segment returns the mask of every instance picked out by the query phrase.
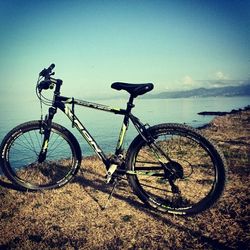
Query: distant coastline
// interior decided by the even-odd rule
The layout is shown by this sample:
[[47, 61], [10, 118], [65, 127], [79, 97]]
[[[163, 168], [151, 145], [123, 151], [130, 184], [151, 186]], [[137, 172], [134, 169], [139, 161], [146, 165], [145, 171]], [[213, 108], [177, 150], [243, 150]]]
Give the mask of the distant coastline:
[[[217, 87], [211, 88], [197, 88], [189, 90], [169, 91], [159, 92], [155, 94], [154, 90], [151, 92], [144, 95], [140, 96], [141, 99], [171, 99], [186, 98], [190, 98], [223, 97], [249, 97], [250, 95], [250, 82], [248, 83], [249, 82], [236, 86]], [[127, 99], [128, 97], [128, 93], [124, 91], [118, 93], [116, 92], [112, 95], [104, 97], [105, 96], [94, 96], [95, 101], [96, 100], [100, 100], [121, 99]], [[155, 86], [157, 85], [156, 83]]]
[[176, 98], [180, 98], [201, 97], [213, 97], [222, 96], [226, 97], [243, 96], [250, 96], [250, 83], [246, 83], [248, 84], [244, 84], [236, 86], [217, 87], [215, 88], [198, 88], [190, 90], [176, 91], [169, 91], [163, 92], [156, 94], [150, 94], [143, 96], [143, 98], [148, 99], [161, 99]]
[[247, 106], [236, 110], [234, 109], [229, 112], [217, 111], [205, 111], [197, 113], [199, 115], [209, 115], [222, 116], [228, 114], [233, 114], [237, 113], [241, 111], [245, 111], [250, 110], [250, 105]]

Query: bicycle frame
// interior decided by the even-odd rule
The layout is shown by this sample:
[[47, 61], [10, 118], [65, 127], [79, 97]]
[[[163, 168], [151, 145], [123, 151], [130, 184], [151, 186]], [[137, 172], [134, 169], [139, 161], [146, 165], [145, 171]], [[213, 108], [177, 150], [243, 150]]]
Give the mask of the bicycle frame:
[[[109, 106], [95, 103], [68, 97], [57, 95], [55, 95], [52, 107], [49, 108], [49, 114], [48, 118], [51, 123], [58, 107], [69, 119], [72, 123], [73, 126], [75, 126], [82, 136], [103, 162], [108, 170], [111, 163], [109, 159], [104, 152], [79, 119], [74, 112], [74, 105], [77, 105], [97, 110], [109, 112], [114, 114], [123, 115], [124, 117], [123, 121], [119, 135], [115, 152], [115, 156], [120, 156], [123, 150], [124, 140], [129, 124], [129, 120], [131, 120], [138, 132], [142, 135], [145, 130], [145, 126], [141, 123], [139, 119], [131, 114], [131, 111], [134, 106], [133, 103], [133, 97], [130, 98], [127, 104], [127, 109], [114, 108]], [[72, 109], [67, 105], [68, 104], [72, 104]]]

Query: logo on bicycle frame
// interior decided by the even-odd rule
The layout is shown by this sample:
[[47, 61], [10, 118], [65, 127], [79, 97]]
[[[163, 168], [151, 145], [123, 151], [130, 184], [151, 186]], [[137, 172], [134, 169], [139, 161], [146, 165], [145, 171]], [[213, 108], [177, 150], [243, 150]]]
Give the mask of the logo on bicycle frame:
[[65, 106], [64, 113], [65, 111], [65, 113], [70, 119], [82, 134], [89, 144], [93, 147], [95, 151], [99, 153], [102, 152], [100, 148], [98, 147], [96, 143], [92, 138], [91, 136], [86, 130], [83, 126], [78, 119], [73, 117], [73, 113], [72, 112], [68, 106]]

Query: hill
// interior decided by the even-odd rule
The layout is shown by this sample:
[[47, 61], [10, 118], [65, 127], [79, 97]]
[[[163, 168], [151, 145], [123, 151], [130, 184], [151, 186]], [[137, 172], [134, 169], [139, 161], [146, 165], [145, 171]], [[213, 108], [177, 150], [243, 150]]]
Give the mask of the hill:
[[213, 88], [200, 88], [184, 91], [175, 91], [163, 92], [158, 94], [152, 95], [146, 95], [143, 97], [148, 98], [162, 98], [160, 99], [169, 98], [178, 98], [199, 97], [203, 97], [224, 96], [245, 96], [250, 95], [250, 84], [243, 84], [245, 85], [236, 86], [232, 86]]
[[11, 184], [1, 177], [0, 196], [1, 200], [0, 207], [0, 249], [108, 249], [225, 249], [249, 249], [249, 193], [250, 185], [249, 178], [250, 156], [250, 111], [246, 110], [224, 116], [216, 117], [202, 132], [215, 141], [224, 153], [228, 164], [228, 181], [223, 197], [213, 208], [199, 215], [192, 217], [182, 217], [159, 213], [146, 209], [140, 201], [133, 194], [125, 180], [119, 185], [109, 206], [106, 210], [102, 210], [111, 188], [104, 183], [105, 173], [101, 167], [101, 163], [97, 157], [89, 157], [85, 158], [80, 172], [74, 181], [59, 189], [41, 192], [22, 192], [14, 190]]

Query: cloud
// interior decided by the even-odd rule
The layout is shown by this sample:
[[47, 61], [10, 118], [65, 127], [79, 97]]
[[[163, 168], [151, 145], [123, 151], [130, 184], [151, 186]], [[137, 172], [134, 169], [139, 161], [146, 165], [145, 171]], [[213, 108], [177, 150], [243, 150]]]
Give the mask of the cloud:
[[187, 86], [193, 86], [194, 85], [194, 81], [191, 76], [187, 75], [182, 78], [182, 83]]
[[183, 89], [187, 90], [192, 89], [204, 87], [207, 88], [215, 88], [229, 86], [233, 86], [245, 84], [249, 84], [249, 80], [239, 79], [234, 79], [230, 78], [229, 74], [225, 73], [221, 71], [217, 71], [213, 73], [213, 77], [210, 79], [199, 80], [195, 79], [190, 75], [188, 74], [182, 77], [181, 79], [177, 80], [168, 86], [167, 91], [177, 90], [180, 89], [184, 90]]
[[238, 85], [247, 84], [249, 83], [249, 80], [245, 79], [233, 79], [227, 74], [221, 71], [218, 71], [214, 73], [214, 75], [213, 79], [203, 80], [196, 80], [200, 82], [201, 82], [204, 87], [213, 88], [228, 86], [234, 86]]
[[229, 77], [222, 72], [220, 71], [219, 71], [215, 73], [216, 80], [229, 80]]

